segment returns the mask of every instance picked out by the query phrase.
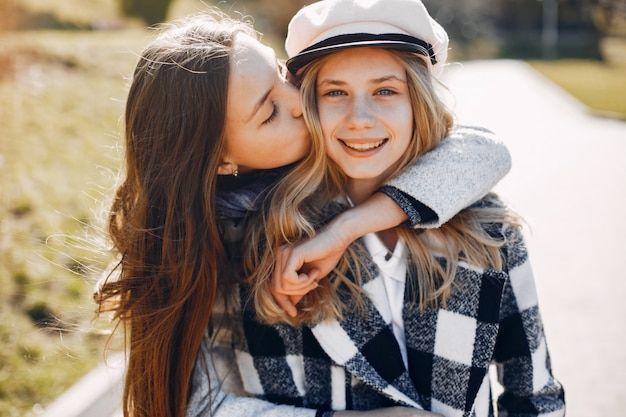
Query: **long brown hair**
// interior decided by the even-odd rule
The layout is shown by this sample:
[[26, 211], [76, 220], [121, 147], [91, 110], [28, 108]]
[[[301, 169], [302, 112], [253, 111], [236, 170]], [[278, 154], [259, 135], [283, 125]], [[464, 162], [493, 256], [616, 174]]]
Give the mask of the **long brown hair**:
[[127, 352], [127, 370], [123, 398], [124, 415], [138, 417], [184, 416], [188, 399], [190, 378], [203, 335], [206, 330], [218, 288], [218, 275], [224, 254], [216, 223], [215, 202], [217, 168], [225, 151], [224, 126], [231, 50], [236, 34], [242, 32], [255, 36], [251, 28], [243, 23], [202, 15], [172, 23], [145, 47], [136, 66], [128, 95], [125, 114], [126, 177], [116, 191], [110, 212], [109, 231], [114, 247], [119, 255], [114, 271], [101, 283], [95, 297], [99, 305], [99, 313], [112, 312], [124, 330]]
[[[251, 248], [247, 269], [253, 289], [253, 299], [259, 320], [269, 323], [286, 322], [295, 325], [315, 323], [329, 317], [341, 317], [345, 306], [339, 293], [339, 288], [353, 297], [357, 309], [362, 308], [364, 294], [360, 286], [371, 270], [367, 264], [368, 254], [358, 242], [352, 243], [329, 278], [321, 281], [319, 287], [305, 296], [299, 306], [299, 315], [295, 318], [289, 317], [273, 300], [269, 287], [274, 265], [274, 249], [315, 235], [315, 230], [321, 226], [331, 211], [337, 213], [332, 201], [345, 192], [348, 179], [338, 166], [324, 153], [324, 140], [317, 108], [317, 76], [326, 59], [321, 58], [305, 68], [301, 81], [304, 116], [312, 137], [312, 152], [303, 162], [280, 182], [269, 197], [263, 226], [252, 227], [250, 242], [262, 242], [261, 249]], [[503, 240], [494, 239], [482, 227], [488, 223], [503, 223], [518, 224], [516, 218], [494, 196], [489, 196], [482, 207], [466, 209], [440, 228], [423, 230], [419, 233], [407, 228], [396, 228], [398, 235], [406, 241], [410, 267], [414, 272], [407, 282], [416, 298], [413, 302], [420, 308], [444, 304], [453, 287], [455, 274], [459, 263], [464, 261], [477, 266], [501, 269], [503, 265], [499, 248], [504, 244]], [[405, 68], [413, 111], [414, 124], [412, 140], [392, 177], [442, 141], [453, 126], [453, 117], [440, 97], [437, 82], [429, 73], [421, 57], [410, 53], [391, 50]], [[447, 258], [444, 266], [438, 259], [439, 255]]]

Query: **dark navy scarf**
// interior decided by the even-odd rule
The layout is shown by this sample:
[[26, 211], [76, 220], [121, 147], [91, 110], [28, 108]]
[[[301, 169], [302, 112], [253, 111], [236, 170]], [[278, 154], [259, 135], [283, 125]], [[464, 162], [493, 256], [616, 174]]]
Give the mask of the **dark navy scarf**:
[[229, 175], [222, 175], [218, 176], [216, 201], [216, 207], [218, 216], [234, 219], [244, 217], [248, 211], [258, 211], [267, 193], [287, 172], [293, 168], [294, 164], [290, 165], [268, 170], [259, 170], [235, 176]]

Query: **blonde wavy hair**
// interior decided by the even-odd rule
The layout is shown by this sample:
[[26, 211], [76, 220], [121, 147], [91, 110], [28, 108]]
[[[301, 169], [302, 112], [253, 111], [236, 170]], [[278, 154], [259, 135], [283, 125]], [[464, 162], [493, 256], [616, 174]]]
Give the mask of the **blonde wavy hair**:
[[[312, 152], [273, 189], [266, 200], [261, 221], [251, 225], [245, 266], [252, 292], [251, 298], [257, 313], [257, 318], [266, 323], [287, 323], [292, 325], [313, 324], [330, 317], [341, 318], [346, 307], [344, 297], [351, 297], [357, 309], [363, 311], [365, 293], [360, 289], [364, 281], [371, 277], [371, 258], [359, 242], [351, 244], [335, 269], [327, 278], [320, 281], [320, 286], [305, 296], [299, 304], [297, 317], [291, 319], [275, 302], [270, 292], [270, 287], [276, 249], [283, 245], [292, 244], [315, 235], [316, 231], [346, 207], [338, 203], [338, 197], [344, 196], [348, 178], [326, 154], [317, 104], [317, 76], [327, 59], [321, 58], [305, 68], [301, 78], [304, 116], [312, 137]], [[517, 218], [493, 195], [487, 195], [484, 203], [463, 210], [440, 228], [420, 230], [399, 227], [395, 229], [399, 238], [405, 239], [408, 254], [409, 278], [407, 282], [415, 304], [421, 309], [444, 304], [454, 286], [454, 279], [459, 263], [464, 262], [480, 267], [500, 269], [504, 267], [500, 247], [505, 243], [503, 239], [491, 237], [485, 230], [485, 224], [509, 223], [515, 225], [519, 224]], [[439, 96], [437, 82], [430, 74], [421, 57], [408, 52], [388, 50], [399, 59], [406, 71], [414, 119], [413, 136], [409, 146], [392, 177], [411, 164], [421, 155], [437, 146], [448, 134], [454, 123], [453, 116]]]

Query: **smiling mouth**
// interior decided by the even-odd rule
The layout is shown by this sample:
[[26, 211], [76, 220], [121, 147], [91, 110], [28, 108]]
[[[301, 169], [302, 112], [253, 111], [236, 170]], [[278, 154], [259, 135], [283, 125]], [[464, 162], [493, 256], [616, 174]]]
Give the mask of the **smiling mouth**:
[[342, 140], [341, 141], [345, 146], [351, 149], [358, 151], [366, 151], [374, 149], [379, 147], [384, 144], [387, 140], [385, 138], [384, 140], [374, 141], [376, 142], [360, 143], [349, 143]]

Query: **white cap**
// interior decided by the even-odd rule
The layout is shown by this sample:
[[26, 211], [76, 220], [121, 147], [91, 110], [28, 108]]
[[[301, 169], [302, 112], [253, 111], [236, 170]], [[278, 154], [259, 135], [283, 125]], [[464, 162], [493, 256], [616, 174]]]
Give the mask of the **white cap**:
[[295, 74], [300, 69], [317, 58], [340, 49], [371, 46], [413, 51], [423, 56], [428, 67], [433, 75], [438, 76], [441, 72], [447, 58], [448, 36], [446, 32], [430, 15], [420, 0], [322, 0], [302, 8], [292, 19], [289, 25], [285, 46], [289, 57], [287, 64], [289, 71]]

